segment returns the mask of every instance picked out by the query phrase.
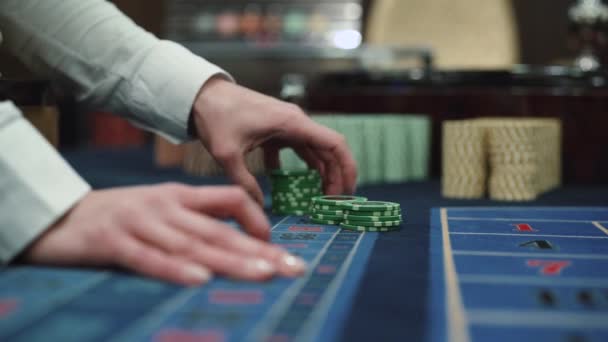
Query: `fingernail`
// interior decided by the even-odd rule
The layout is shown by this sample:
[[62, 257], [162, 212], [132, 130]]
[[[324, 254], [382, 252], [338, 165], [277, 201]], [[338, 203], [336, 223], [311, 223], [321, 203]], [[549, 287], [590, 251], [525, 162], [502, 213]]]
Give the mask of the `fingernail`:
[[283, 255], [282, 260], [283, 264], [285, 265], [291, 270], [297, 273], [302, 273], [306, 270], [307, 266], [306, 262], [300, 258], [292, 255], [288, 254], [284, 256]]
[[196, 265], [188, 265], [185, 270], [187, 278], [191, 281], [193, 282], [200, 283], [206, 283], [211, 279], [212, 275], [209, 271], [203, 268]]
[[254, 267], [256, 271], [263, 273], [271, 274], [276, 272], [275, 268], [272, 264], [267, 261], [263, 259], [256, 259], [252, 261], [253, 269]]

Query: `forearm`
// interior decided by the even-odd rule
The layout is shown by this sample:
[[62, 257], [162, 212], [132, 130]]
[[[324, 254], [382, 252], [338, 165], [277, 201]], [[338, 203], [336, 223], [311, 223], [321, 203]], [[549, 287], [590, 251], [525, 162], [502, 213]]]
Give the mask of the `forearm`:
[[106, 110], [125, 116], [140, 126], [162, 133], [174, 142], [188, 139], [187, 120], [197, 93], [209, 78], [223, 72], [220, 68], [191, 53], [180, 45], [159, 39], [140, 28], [108, 2], [100, 0], [3, 0], [0, 4], [0, 30], [5, 34], [5, 46], [33, 70], [43, 76], [56, 81], [75, 94], [78, 100], [90, 107]]
[[0, 263], [5, 263], [11, 260], [65, 213], [91, 189], [27, 121], [23, 118], [17, 108], [9, 102], [0, 102], [0, 259]]

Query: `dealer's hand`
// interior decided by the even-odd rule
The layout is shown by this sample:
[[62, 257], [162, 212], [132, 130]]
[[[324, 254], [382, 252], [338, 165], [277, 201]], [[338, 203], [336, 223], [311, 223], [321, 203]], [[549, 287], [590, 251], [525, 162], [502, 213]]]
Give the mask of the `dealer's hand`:
[[[305, 270], [304, 262], [281, 249], [264, 241], [269, 239], [269, 223], [261, 210], [245, 192], [236, 186], [213, 187], [193, 187], [176, 184], [136, 187], [90, 192], [70, 211], [26, 250], [23, 256], [26, 261], [59, 265], [98, 265], [113, 264], [123, 266], [143, 274], [189, 285], [205, 283], [216, 273], [247, 280], [265, 280], [276, 274], [294, 276], [302, 274]], [[216, 218], [234, 217], [254, 238], [239, 232]]]
[[318, 169], [324, 181], [325, 194], [354, 193], [357, 174], [356, 165], [343, 136], [328, 128], [314, 122], [298, 107], [247, 89], [220, 78], [213, 78], [205, 84], [198, 95], [193, 108], [194, 121], [201, 141], [224, 168], [233, 181], [242, 186], [261, 204], [263, 200], [262, 192], [254, 177], [247, 169], [244, 157], [246, 153], [261, 145], [264, 150], [266, 168], [279, 168], [279, 150], [284, 147], [292, 147], [299, 156], [312, 168]]

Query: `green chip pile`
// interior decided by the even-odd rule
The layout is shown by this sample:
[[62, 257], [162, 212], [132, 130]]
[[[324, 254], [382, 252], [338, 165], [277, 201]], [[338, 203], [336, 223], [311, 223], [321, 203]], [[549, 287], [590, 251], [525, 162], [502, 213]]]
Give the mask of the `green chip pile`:
[[376, 201], [367, 201], [365, 197], [349, 196], [320, 196], [318, 197], [313, 197], [310, 218], [311, 222], [321, 224], [339, 225], [344, 229], [363, 232], [385, 232], [399, 230], [404, 218], [399, 203]]
[[272, 212], [276, 215], [295, 215], [302, 216], [308, 214], [311, 206], [311, 198], [322, 195], [322, 182], [319, 173], [315, 170], [290, 171], [278, 169], [271, 171], [270, 176], [272, 191]]
[[311, 199], [310, 216], [311, 222], [318, 224], [339, 225], [343, 220], [344, 210], [339, 204], [343, 202], [356, 201], [366, 201], [366, 197], [352, 196], [318, 196]]

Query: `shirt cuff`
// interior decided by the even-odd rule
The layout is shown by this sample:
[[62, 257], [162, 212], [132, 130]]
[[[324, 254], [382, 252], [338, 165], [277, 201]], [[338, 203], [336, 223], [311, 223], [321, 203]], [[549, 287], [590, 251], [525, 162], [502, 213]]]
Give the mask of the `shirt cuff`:
[[90, 186], [69, 166], [57, 152], [20, 113], [12, 103], [0, 103], [0, 114], [10, 118], [0, 128], [0, 162], [0, 194], [0, 232], [0, 262], [4, 264], [10, 261], [20, 253], [51, 225], [61, 217], [91, 190]]
[[178, 143], [193, 139], [188, 133], [188, 121], [196, 97], [202, 87], [210, 78], [220, 75], [231, 81], [235, 81], [230, 75], [219, 67], [194, 54], [181, 45], [168, 41], [159, 41], [158, 45], [153, 48], [145, 59], [133, 83], [133, 103], [142, 114], [140, 118], [151, 117], [156, 118], [157, 123], [137, 122], [175, 143]]

